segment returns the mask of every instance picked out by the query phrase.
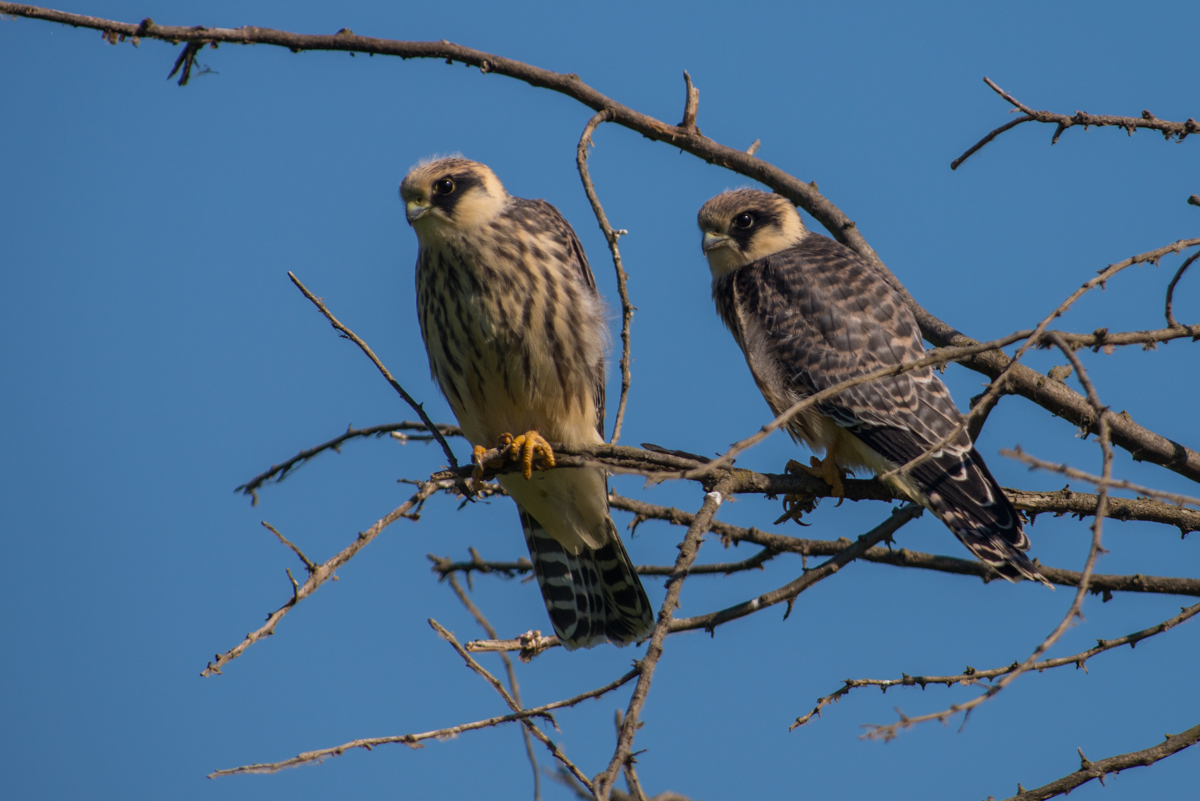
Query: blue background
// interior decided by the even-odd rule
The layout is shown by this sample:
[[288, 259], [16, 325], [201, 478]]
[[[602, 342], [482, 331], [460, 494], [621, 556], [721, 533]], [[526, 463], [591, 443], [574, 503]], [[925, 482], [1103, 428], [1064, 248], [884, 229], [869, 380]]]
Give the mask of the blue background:
[[[436, 446], [358, 440], [307, 465], [254, 506], [230, 490], [270, 465], [345, 429], [414, 417], [355, 347], [337, 336], [285, 277], [291, 269], [370, 345], [437, 420], [451, 418], [429, 377], [413, 307], [414, 237], [405, 224], [396, 184], [419, 158], [456, 151], [491, 165], [513, 195], [548, 198], [578, 229], [604, 294], [617, 306], [611, 265], [574, 169], [574, 146], [591, 111], [564, 97], [461, 65], [227, 45], [200, 55], [212, 71], [182, 89], [164, 79], [179, 50], [159, 42], [110, 46], [94, 31], [0, 19], [0, 342], [1, 510], [7, 566], [0, 621], [0, 770], [6, 798], [531, 797], [530, 771], [516, 726], [466, 734], [416, 751], [394, 746], [276, 775], [206, 780], [207, 772], [367, 737], [434, 729], [505, 712], [502, 701], [426, 625], [433, 616], [466, 641], [482, 632], [430, 570], [425, 554], [512, 559], [524, 553], [515, 513], [506, 499], [461, 510], [447, 497], [431, 499], [419, 524], [401, 519], [217, 678], [198, 673], [286, 600], [299, 562], [258, 524], [264, 518], [321, 562], [411, 494], [396, 478], [422, 478], [445, 461]], [[267, 28], [460, 43], [580, 77], [614, 99], [671, 123], [682, 115], [684, 68], [697, 81], [703, 133], [738, 148], [761, 138], [760, 156], [819, 186], [852, 220], [927, 309], [980, 340], [1031, 326], [1098, 268], [1200, 231], [1196, 140], [1168, 143], [1155, 133], [1072, 129], [1051, 149], [1051, 127], [1022, 125], [951, 173], [948, 162], [1009, 116], [984, 74], [1035, 108], [1182, 119], [1198, 115], [1195, 2], [943, 4], [519, 3], [183, 3], [94, 0], [60, 8], [130, 22]], [[1002, 798], [1076, 770], [1078, 746], [1093, 760], [1141, 748], [1200, 722], [1196, 623], [1088, 664], [1024, 677], [960, 725], [925, 724], [886, 745], [857, 739], [863, 725], [937, 710], [975, 695], [977, 688], [857, 690], [804, 729], [786, 727], [847, 677], [890, 678], [1002, 666], [1027, 655], [1064, 614], [1073, 593], [857, 563], [802, 596], [786, 623], [780, 606], [717, 630], [668, 639], [636, 743], [644, 787], [702, 798]], [[597, 133], [592, 175], [621, 241], [635, 304], [633, 386], [624, 438], [715, 454], [770, 418], [739, 353], [713, 312], [693, 215], [704, 199], [747, 180], [611, 125]], [[1187, 339], [1147, 351], [1083, 355], [1105, 402], [1157, 432], [1197, 447], [1198, 351]], [[1030, 473], [996, 454], [1013, 445], [1098, 472], [1099, 453], [1067, 424], [1018, 397], [995, 410], [979, 445], [1003, 485], [1058, 490], [1062, 477]], [[1131, 269], [1082, 301], [1061, 323], [1068, 330], [1158, 328], [1175, 258]], [[1158, 525], [1109, 522], [1100, 572], [1195, 576], [1197, 539]], [[546, 703], [608, 682], [642, 652], [605, 647], [569, 654], [557, 649], [518, 669], [526, 704]], [[1093, 597], [1053, 655], [1066, 655], [1169, 618], [1188, 599], [1121, 594], [1105, 605]], [[771, 527], [778, 503], [745, 496], [721, 509], [721, 519], [807, 537], [856, 537], [889, 514], [884, 504], [822, 505], [806, 529]], [[1200, 750], [1077, 789], [1077, 799], [1182, 798], [1194, 792]], [[590, 775], [606, 766], [625, 691], [559, 714], [559, 744]], [[781, 555], [760, 572], [687, 581], [680, 614], [699, 614], [773, 589], [799, 574], [799, 559]], [[473, 596], [504, 636], [549, 625], [534, 585], [478, 576]], [[1029, 532], [1042, 562], [1079, 570], [1089, 541], [1088, 522], [1041, 517]], [[650, 521], [628, 543], [635, 562], [669, 564], [683, 530]], [[965, 557], [963, 549], [928, 514], [899, 533], [899, 546]], [[629, 476], [613, 480], [619, 492], [693, 510], [702, 502], [696, 485], [643, 486]], [[1118, 452], [1117, 475], [1195, 495], [1194, 483]], [[743, 466], [777, 472], [798, 450], [780, 435], [743, 456]], [[1175, 294], [1178, 318], [1200, 320], [1200, 276], [1188, 276]], [[952, 366], [945, 375], [961, 408], [981, 387], [980, 375]], [[709, 537], [701, 561], [746, 558]], [[1063, 357], [1039, 351], [1028, 362], [1044, 371]], [[653, 602], [662, 600], [662, 579], [646, 580]], [[610, 427], [620, 378], [609, 381]], [[544, 798], [571, 797], [549, 781]]]

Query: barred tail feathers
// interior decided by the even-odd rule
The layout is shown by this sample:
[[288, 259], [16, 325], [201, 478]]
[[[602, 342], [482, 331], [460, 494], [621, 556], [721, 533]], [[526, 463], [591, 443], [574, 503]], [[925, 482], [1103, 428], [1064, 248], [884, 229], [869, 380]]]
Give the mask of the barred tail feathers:
[[919, 482], [933, 512], [978, 559], [993, 566], [1002, 577], [1014, 582], [1026, 579], [1051, 586], [1025, 553], [1030, 547], [1021, 519], [973, 446], [969, 451], [948, 449], [927, 463], [936, 469], [936, 478], [930, 482]]
[[607, 641], [623, 646], [648, 636], [653, 625], [653, 617], [649, 601], [613, 524], [608, 521], [611, 531], [607, 543], [596, 550], [583, 546], [577, 554], [572, 554], [548, 533], [544, 527], [523, 508], [518, 506], [521, 520], [535, 573], [553, 626], [560, 640], [567, 649], [589, 648]]

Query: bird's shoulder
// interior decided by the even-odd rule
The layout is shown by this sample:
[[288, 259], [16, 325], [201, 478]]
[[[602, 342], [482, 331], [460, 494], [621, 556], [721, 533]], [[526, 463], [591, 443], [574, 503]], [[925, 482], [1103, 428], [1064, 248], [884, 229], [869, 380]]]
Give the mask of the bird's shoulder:
[[557, 208], [546, 200], [512, 197], [497, 219], [518, 229], [533, 242], [543, 243], [542, 252], [548, 251], [567, 268], [567, 272], [577, 278], [592, 292], [596, 292], [596, 284], [585, 252], [574, 230]]

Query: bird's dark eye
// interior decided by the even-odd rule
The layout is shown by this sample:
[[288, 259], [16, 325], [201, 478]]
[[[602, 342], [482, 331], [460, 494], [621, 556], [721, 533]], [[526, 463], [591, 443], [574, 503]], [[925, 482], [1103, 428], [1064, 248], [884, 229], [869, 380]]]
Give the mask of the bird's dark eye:
[[433, 187], [435, 194], [442, 195], [448, 195], [454, 192], [455, 188], [454, 182], [449, 178], [443, 178], [434, 183]]
[[754, 225], [755, 221], [754, 215], [748, 212], [744, 212], [734, 217], [733, 222], [734, 226], [741, 229], [749, 229]]

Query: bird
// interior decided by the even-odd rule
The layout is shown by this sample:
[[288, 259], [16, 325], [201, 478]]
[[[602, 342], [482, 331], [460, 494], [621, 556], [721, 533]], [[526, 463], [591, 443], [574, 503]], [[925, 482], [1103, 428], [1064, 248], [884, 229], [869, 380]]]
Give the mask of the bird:
[[[793, 204], [781, 195], [749, 188], [723, 192], [704, 203], [697, 215], [717, 313], [740, 346], [758, 388], [776, 417], [803, 399], [846, 380], [880, 369], [920, 358], [926, 353], [915, 318], [888, 277], [850, 248], [807, 229]], [[953, 432], [963, 419], [939, 375], [929, 366], [859, 384], [797, 414], [787, 425], [792, 438], [825, 455], [810, 466], [788, 463], [830, 483], [834, 496], [844, 496], [843, 474], [865, 468], [880, 476], [896, 492], [930, 509], [976, 557], [1010, 581], [1033, 580], [1049, 585], [1025, 552], [1031, 547], [1019, 515], [1001, 489], [965, 429], [907, 473], [890, 473], [931, 449]]]
[[515, 501], [534, 570], [556, 635], [567, 649], [588, 648], [609, 641], [621, 647], [648, 637], [653, 625], [650, 603], [608, 511], [606, 471], [598, 466], [532, 470], [555, 465], [550, 441], [571, 445], [603, 444], [608, 316], [580, 241], [567, 221], [550, 202], [512, 197], [492, 170], [482, 163], [455, 156], [420, 162], [403, 179], [399, 192], [419, 245], [415, 276], [419, 321], [432, 375], [451, 407], [467, 440], [472, 444], [477, 477], [483, 473], [482, 453], [497, 443], [521, 463], [521, 472], [500, 473], [497, 481]]

